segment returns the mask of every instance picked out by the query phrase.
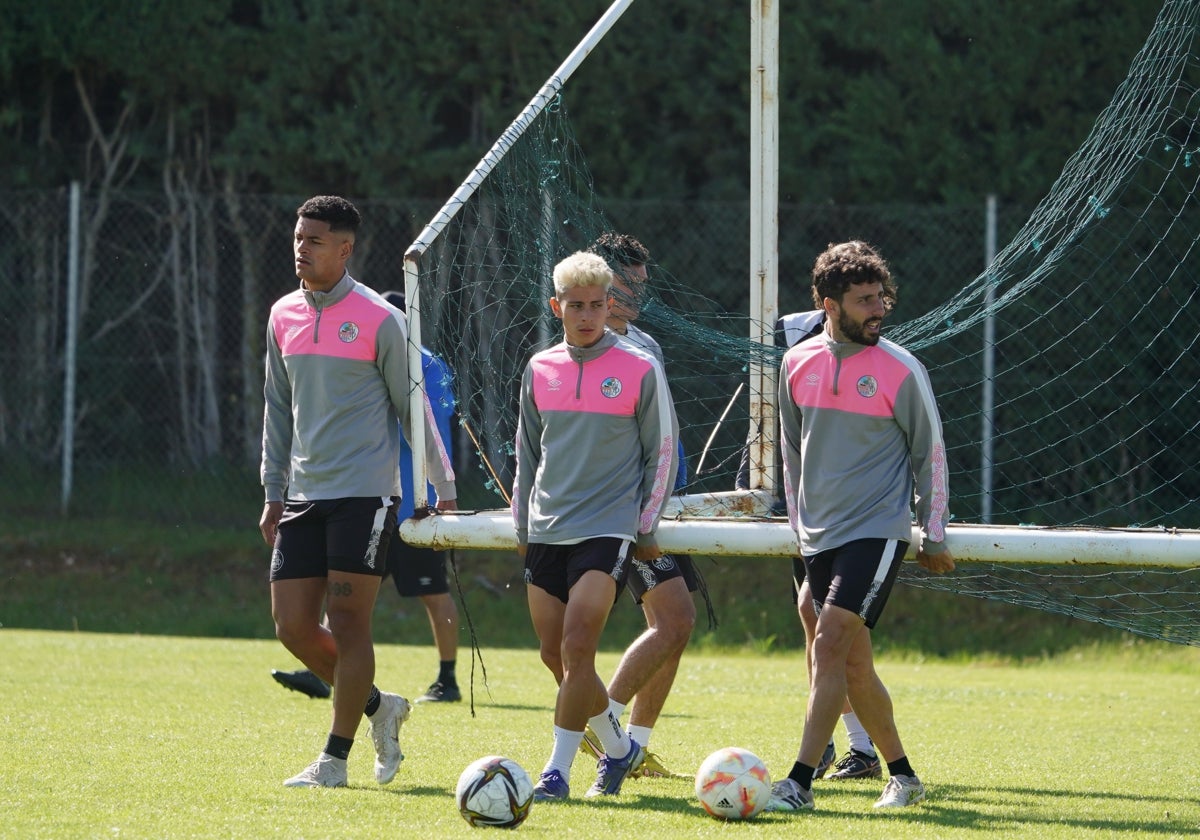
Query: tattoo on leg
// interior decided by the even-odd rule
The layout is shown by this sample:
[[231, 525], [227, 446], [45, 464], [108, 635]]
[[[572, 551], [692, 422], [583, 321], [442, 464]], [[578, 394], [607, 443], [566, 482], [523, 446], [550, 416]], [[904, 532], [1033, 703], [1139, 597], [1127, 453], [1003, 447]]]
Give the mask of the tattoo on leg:
[[334, 596], [349, 597], [352, 593], [352, 584], [348, 582], [330, 584], [329, 590], [331, 595]]

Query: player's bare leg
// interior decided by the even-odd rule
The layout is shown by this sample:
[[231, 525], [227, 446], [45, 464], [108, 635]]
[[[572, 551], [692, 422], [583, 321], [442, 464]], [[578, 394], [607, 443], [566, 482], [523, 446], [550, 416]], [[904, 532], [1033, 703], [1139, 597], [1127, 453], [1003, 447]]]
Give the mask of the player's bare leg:
[[456, 660], [458, 645], [458, 612], [455, 604], [448, 592], [429, 595], [421, 595], [420, 599], [425, 607], [429, 619], [440, 661]]
[[690, 639], [696, 617], [695, 606], [684, 579], [680, 577], [668, 580], [643, 593], [642, 604], [648, 627], [626, 650], [609, 685], [609, 696], [621, 704], [633, 703], [629, 719], [630, 725], [651, 729], [656, 723], [674, 682], [682, 655]]
[[276, 636], [285, 648], [326, 683], [332, 683], [337, 657], [337, 647], [332, 634], [322, 620], [326, 595], [327, 579], [323, 577], [278, 580], [270, 584], [273, 617]]
[[375, 660], [372, 636], [372, 615], [381, 580], [378, 576], [330, 571], [326, 615], [330, 633], [336, 644], [336, 664], [331, 682], [334, 688], [332, 734], [353, 739], [361, 720], [375, 678]]
[[533, 626], [539, 641], [539, 651], [541, 660], [553, 676], [557, 685], [561, 685], [563, 678], [562, 645], [563, 628], [566, 605], [556, 597], [535, 585], [528, 585], [527, 590], [527, 601]]
[[813, 661], [811, 688], [798, 761], [813, 768], [817, 767], [845, 704], [847, 695], [847, 660], [852, 646], [864, 626], [861, 618], [853, 612], [837, 606], [825, 606], [819, 615], [812, 647]]
[[574, 731], [583, 731], [588, 719], [607, 709], [609, 697], [603, 682], [596, 671], [595, 662], [598, 643], [616, 594], [616, 583], [610, 575], [594, 570], [585, 572], [571, 589], [562, 622], [561, 653], [562, 676], [555, 713], [555, 725]]
[[893, 706], [890, 695], [875, 670], [869, 632], [865, 627], [855, 639], [848, 658], [846, 672], [848, 697], [879, 753], [885, 761], [893, 761], [905, 755], [895, 724]]
[[415, 703], [439, 703], [460, 701], [461, 695], [455, 671], [458, 643], [458, 611], [454, 601], [448, 593], [436, 593], [419, 596], [427, 613], [439, 658], [439, 669], [437, 679], [432, 683], [424, 694], [416, 698]]

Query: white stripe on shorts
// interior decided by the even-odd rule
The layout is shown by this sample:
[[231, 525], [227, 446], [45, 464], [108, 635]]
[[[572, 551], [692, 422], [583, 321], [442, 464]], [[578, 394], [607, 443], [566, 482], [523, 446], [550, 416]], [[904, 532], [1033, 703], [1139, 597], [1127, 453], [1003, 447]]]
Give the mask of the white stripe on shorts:
[[893, 565], [897, 560], [896, 556], [897, 539], [888, 539], [885, 544], [882, 556], [874, 577], [866, 594], [859, 615], [866, 622], [872, 604], [875, 600]]

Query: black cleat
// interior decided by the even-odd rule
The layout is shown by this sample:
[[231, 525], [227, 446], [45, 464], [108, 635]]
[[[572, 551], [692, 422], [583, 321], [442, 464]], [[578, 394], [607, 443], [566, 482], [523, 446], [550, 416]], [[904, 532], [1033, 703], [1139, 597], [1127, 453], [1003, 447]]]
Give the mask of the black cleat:
[[444, 684], [439, 681], [432, 684], [426, 692], [415, 700], [416, 703], [437, 702], [456, 702], [461, 701], [461, 692], [457, 685], [453, 684], [449, 685]]
[[815, 770], [813, 778], [820, 779], [824, 777], [829, 767], [833, 765], [837, 757], [836, 748], [833, 741], [829, 742]]
[[311, 671], [307, 670], [291, 671], [271, 670], [272, 677], [280, 684], [287, 688], [304, 694], [312, 698], [322, 699], [331, 697], [331, 687]]
[[871, 755], [855, 750], [851, 750], [836, 763], [836, 771], [828, 777], [832, 780], [843, 780], [861, 778], [881, 778], [882, 773], [880, 760], [877, 755]]

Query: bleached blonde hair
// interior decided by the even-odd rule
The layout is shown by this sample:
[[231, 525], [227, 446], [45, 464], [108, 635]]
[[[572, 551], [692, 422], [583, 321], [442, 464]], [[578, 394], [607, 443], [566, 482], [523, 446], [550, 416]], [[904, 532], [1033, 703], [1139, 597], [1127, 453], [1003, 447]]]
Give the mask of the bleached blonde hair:
[[556, 265], [553, 271], [553, 279], [556, 296], [560, 296], [570, 289], [580, 287], [603, 286], [607, 291], [612, 289], [613, 273], [604, 259], [596, 254], [583, 251], [579, 251], [565, 258]]

